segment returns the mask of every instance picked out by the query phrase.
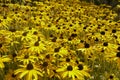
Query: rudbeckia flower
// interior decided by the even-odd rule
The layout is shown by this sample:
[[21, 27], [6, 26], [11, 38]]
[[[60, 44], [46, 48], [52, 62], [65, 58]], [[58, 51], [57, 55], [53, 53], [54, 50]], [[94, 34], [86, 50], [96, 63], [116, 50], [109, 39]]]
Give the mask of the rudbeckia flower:
[[19, 78], [15, 75], [13, 70], [9, 70], [7, 74], [5, 76], [5, 80], [19, 80], [21, 79], [17, 79]]
[[15, 71], [14, 73], [16, 76], [17, 74], [20, 79], [30, 80], [34, 80], [32, 79], [38, 80], [38, 75], [42, 77], [44, 75], [41, 73], [41, 69], [40, 69], [35, 65], [31, 63], [30, 63], [26, 65], [21, 65], [19, 66], [23, 68], [20, 68], [16, 70]]
[[110, 73], [112, 74], [106, 73], [105, 75], [105, 79], [108, 80], [118, 80], [120, 79], [115, 76], [117, 75]]
[[3, 56], [1, 57], [0, 58], [0, 68], [4, 68], [5, 66], [3, 62], [10, 62], [11, 60], [9, 57]]
[[55, 71], [60, 72], [61, 75], [63, 79], [68, 78], [72, 79], [71, 78], [73, 79], [71, 80], [76, 80], [76, 78], [80, 80], [84, 80], [84, 76], [90, 77], [90, 76], [86, 71], [85, 73], [83, 65], [73, 66], [75, 65], [64, 65], [62, 66]]
[[18, 56], [17, 55], [16, 60], [22, 62], [24, 64], [29, 64], [29, 62], [34, 62], [36, 61], [34, 60], [38, 58], [33, 55], [26, 54], [22, 54]]
[[21, 35], [21, 41], [29, 41], [33, 40], [33, 38], [32, 34], [26, 31], [23, 31]]
[[34, 41], [30, 42], [31, 43], [27, 46], [29, 47], [29, 51], [33, 52], [34, 53], [39, 53], [45, 50], [46, 50], [46, 48], [44, 42], [40, 41]]
[[69, 54], [68, 49], [69, 48], [62, 47], [58, 47], [60, 48], [55, 48], [54, 52], [56, 53], [53, 55], [58, 55], [62, 57], [65, 56]]

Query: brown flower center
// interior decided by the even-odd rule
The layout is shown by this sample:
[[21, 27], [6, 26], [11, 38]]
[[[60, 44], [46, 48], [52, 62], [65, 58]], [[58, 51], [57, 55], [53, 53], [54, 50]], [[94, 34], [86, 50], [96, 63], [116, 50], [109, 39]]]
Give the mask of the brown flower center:
[[120, 52], [117, 52], [116, 56], [120, 58]]
[[49, 53], [47, 56], [46, 54], [46, 58], [49, 59], [50, 57]]
[[9, 29], [9, 31], [14, 32], [16, 32], [16, 29]]
[[39, 46], [39, 41], [38, 41], [34, 43], [34, 46]]
[[70, 62], [70, 59], [68, 58], [66, 58], [66, 62]]
[[0, 44], [0, 48], [3, 46], [1, 42]]
[[85, 48], [89, 48], [91, 46], [87, 43], [85, 43], [84, 46]]
[[31, 64], [30, 62], [27, 66], [27, 70], [32, 70], [33, 68], [32, 62]]
[[42, 65], [43, 67], [47, 67], [48, 65], [47, 61], [46, 63], [45, 61]]
[[113, 79], [113, 76], [111, 75], [108, 77], [111, 79]]
[[29, 57], [29, 55], [25, 55], [24, 58], [24, 59], [28, 59]]
[[26, 36], [27, 36], [27, 33], [29, 32], [25, 32], [21, 35]]
[[78, 65], [78, 70], [83, 70], [83, 65], [81, 64]]
[[36, 31], [34, 31], [33, 34], [36, 35], [39, 33]]
[[67, 70], [70, 71], [74, 70], [73, 69], [73, 68], [70, 64], [68, 67], [67, 65]]

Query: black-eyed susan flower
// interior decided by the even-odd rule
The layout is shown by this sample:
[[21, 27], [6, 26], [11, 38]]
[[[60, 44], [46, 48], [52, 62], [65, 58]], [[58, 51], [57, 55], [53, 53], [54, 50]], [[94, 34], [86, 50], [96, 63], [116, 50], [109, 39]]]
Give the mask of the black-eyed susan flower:
[[16, 57], [16, 60], [23, 63], [24, 64], [29, 64], [29, 62], [33, 62], [34, 63], [37, 58], [36, 56], [28, 54], [20, 54], [20, 55]]
[[0, 56], [0, 68], [4, 68], [5, 67], [4, 62], [10, 62], [12, 60], [10, 58], [6, 56], [2, 56], [1, 58]]
[[14, 74], [14, 70], [9, 70], [7, 74], [5, 76], [5, 80], [17, 80], [15, 79], [19, 80], [19, 78]]
[[[70, 65], [66, 66], [65, 68], [65, 66], [57, 69], [56, 71], [58, 72], [62, 72], [61, 76], [63, 76], [61, 77], [65, 79], [66, 77], [69, 78], [73, 78], [71, 79], [75, 80], [75, 76], [76, 76], [80, 79], [83, 79], [83, 76], [80, 74], [79, 75], [79, 71], [76, 69], [74, 69], [76, 68]], [[81, 78], [78, 77], [82, 76]]]
[[45, 50], [46, 50], [45, 43], [41, 41], [31, 41], [29, 45], [26, 45], [29, 47], [29, 51], [33, 52], [33, 55], [35, 53], [39, 53]]
[[[89, 74], [83, 71], [83, 73], [82, 73], [82, 70], [83, 68], [82, 69], [80, 65], [79, 66], [74, 66], [74, 65], [65, 65], [61, 67], [56, 70], [57, 72], [61, 72], [61, 75], [64, 80], [65, 78], [70, 78], [71, 79], [72, 78], [72, 80], [75, 80], [75, 78], [81, 79], [80, 80], [84, 80], [84, 76], [89, 76], [90, 77], [90, 75]], [[83, 67], [83, 66], [82, 66]], [[80, 70], [81, 70], [81, 71]], [[84, 73], [84, 74], [83, 74]]]
[[[54, 53], [55, 51], [55, 55], [58, 55], [62, 57], [68, 55], [69, 54], [67, 46], [66, 48], [64, 47], [58, 47], [60, 48], [55, 48]], [[56, 52], [57, 52], [57, 53], [56, 54]]]
[[32, 79], [38, 80], [38, 75], [42, 77], [43, 75], [41, 71], [41, 69], [40, 69], [35, 65], [31, 63], [30, 63], [26, 65], [21, 65], [19, 66], [23, 68], [20, 68], [16, 70], [15, 71], [14, 73], [16, 76], [17, 74], [20, 79], [30, 80], [34, 80]]
[[108, 80], [119, 80], [118, 76], [117, 78], [116, 75], [111, 73], [112, 74], [106, 73], [105, 79]]
[[32, 34], [26, 31], [23, 31], [21, 35], [21, 41], [29, 41], [33, 40], [33, 38]]

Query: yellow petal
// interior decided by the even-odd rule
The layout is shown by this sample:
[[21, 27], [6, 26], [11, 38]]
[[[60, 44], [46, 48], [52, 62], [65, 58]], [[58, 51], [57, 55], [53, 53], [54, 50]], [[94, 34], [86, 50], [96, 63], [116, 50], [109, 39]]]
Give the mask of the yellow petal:
[[62, 76], [63, 78], [67, 77], [68, 73], [68, 71], [67, 71], [63, 73]]
[[0, 68], [4, 68], [5, 67], [3, 63], [3, 62], [0, 61]]
[[59, 72], [65, 71], [66, 68], [64, 67], [62, 68], [60, 68], [55, 71]]
[[43, 76], [43, 74], [41, 72], [37, 71], [36, 72], [37, 74], [41, 76]]
[[36, 80], [38, 80], [38, 76], [36, 72], [35, 71], [33, 75], [35, 79]]
[[23, 72], [22, 72], [19, 77], [21, 79], [30, 71], [27, 70]]
[[32, 80], [32, 74], [33, 76], [32, 71], [29, 71], [29, 72], [26, 78], [28, 78], [25, 80]]
[[12, 59], [8, 58], [3, 58], [2, 62], [3, 61], [4, 62], [8, 62]]
[[15, 74], [14, 72], [15, 75], [24, 71], [24, 69], [19, 69], [15, 70]]

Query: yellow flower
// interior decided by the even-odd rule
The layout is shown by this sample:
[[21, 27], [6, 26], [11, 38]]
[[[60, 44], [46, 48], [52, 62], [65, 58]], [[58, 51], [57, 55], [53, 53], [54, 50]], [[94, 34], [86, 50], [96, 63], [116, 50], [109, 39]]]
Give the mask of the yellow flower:
[[105, 73], [105, 80], [119, 80], [119, 78], [117, 78], [115, 74], [111, 74]]
[[23, 64], [29, 64], [29, 62], [35, 62], [35, 58], [36, 59], [38, 58], [33, 55], [26, 54], [22, 54], [16, 57], [17, 61], [23, 62]]
[[0, 43], [0, 51], [1, 53], [5, 53], [8, 52], [9, 45], [5, 43]]
[[33, 40], [33, 38], [32, 34], [26, 31], [23, 31], [21, 37], [21, 41], [29, 41]]
[[19, 79], [18, 78], [14, 73], [14, 71], [10, 69], [6, 75], [5, 76], [5, 80], [21, 80]]
[[11, 60], [11, 59], [5, 56], [1, 56], [3, 57], [0, 57], [0, 68], [4, 68], [5, 66], [3, 62], [10, 62]]
[[28, 45], [29, 49], [28, 50], [34, 53], [38, 53], [38, 54], [43, 51], [46, 50], [45, 44], [41, 41], [34, 41], [30, 42], [30, 44]]
[[72, 80], [75, 80], [77, 78], [80, 80], [84, 80], [84, 76], [89, 77], [90, 77], [89, 73], [86, 72], [87, 68], [88, 67], [85, 67], [81, 64], [77, 65], [79, 66], [70, 65], [66, 64], [68, 65], [64, 65], [57, 69], [57, 70], [55, 71], [60, 72], [61, 75], [63, 79], [67, 77], [68, 78], [72, 78]]
[[19, 66], [23, 68], [20, 68], [16, 70], [15, 70], [14, 74], [17, 75], [19, 75], [17, 76], [21, 79], [30, 80], [34, 80], [32, 79], [38, 80], [38, 76], [41, 76], [42, 78], [43, 74], [41, 73], [41, 69], [40, 69], [35, 65], [34, 65], [31, 63], [30, 63], [26, 65], [21, 65]]
[[58, 55], [62, 57], [68, 55], [69, 54], [68, 49], [69, 48], [59, 47], [54, 49], [55, 54], [53, 55]]

